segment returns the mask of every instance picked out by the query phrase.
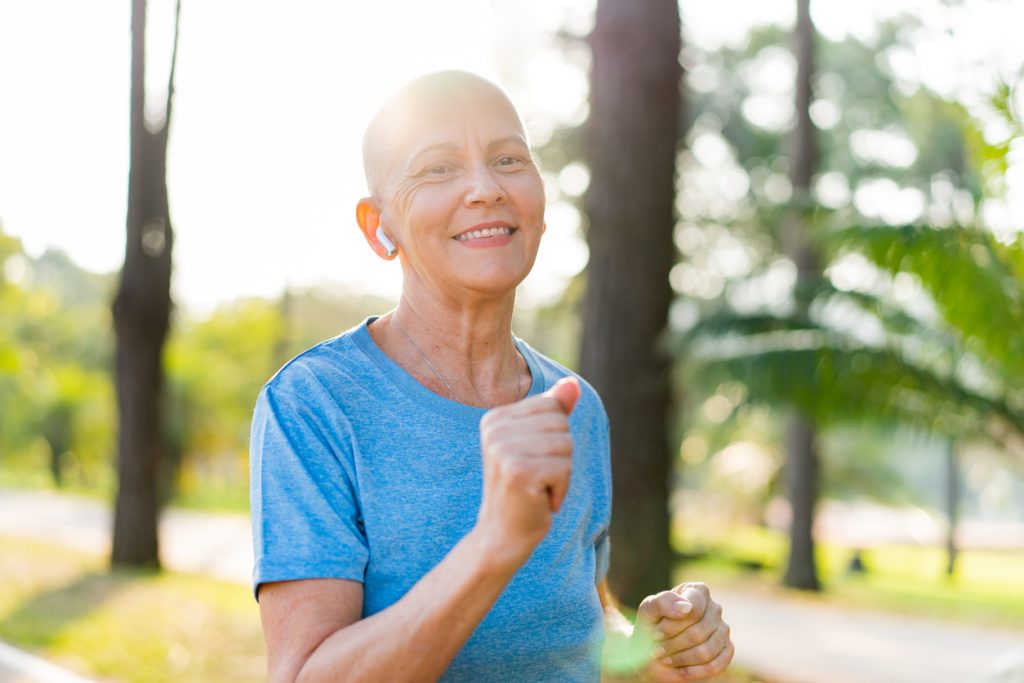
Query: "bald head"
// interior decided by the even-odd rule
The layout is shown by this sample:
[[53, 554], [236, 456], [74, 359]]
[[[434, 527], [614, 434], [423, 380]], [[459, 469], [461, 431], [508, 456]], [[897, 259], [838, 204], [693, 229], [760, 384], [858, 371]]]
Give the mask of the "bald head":
[[505, 92], [490, 81], [468, 71], [446, 70], [423, 75], [402, 86], [380, 109], [366, 129], [363, 140], [363, 164], [368, 190], [373, 197], [382, 197], [386, 179], [392, 170], [397, 158], [415, 142], [416, 131], [432, 120], [441, 120], [449, 114], [479, 106], [481, 102], [499, 102], [515, 116], [522, 131], [522, 124], [517, 111]]

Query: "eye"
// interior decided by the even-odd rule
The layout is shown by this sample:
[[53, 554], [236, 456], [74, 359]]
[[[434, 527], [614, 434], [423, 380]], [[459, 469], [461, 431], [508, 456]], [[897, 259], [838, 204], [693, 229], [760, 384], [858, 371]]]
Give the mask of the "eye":
[[434, 176], [447, 174], [453, 170], [451, 165], [447, 164], [435, 164], [430, 166], [425, 170], [425, 174]]
[[497, 163], [498, 166], [509, 167], [523, 164], [525, 161], [520, 157], [512, 155], [504, 155], [498, 158]]

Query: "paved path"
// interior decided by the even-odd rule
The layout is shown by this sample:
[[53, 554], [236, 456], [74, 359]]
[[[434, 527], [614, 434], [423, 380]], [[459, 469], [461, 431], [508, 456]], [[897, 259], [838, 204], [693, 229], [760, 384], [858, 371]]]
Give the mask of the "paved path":
[[[1015, 632], [948, 623], [870, 611], [857, 611], [809, 601], [716, 590], [716, 598], [724, 605], [737, 647], [737, 661], [781, 683], [967, 683], [1024, 681], [1024, 629]], [[181, 571], [198, 572], [249, 585], [252, 557], [249, 523], [244, 515], [216, 515], [172, 510], [165, 513], [161, 525], [161, 554], [166, 567]], [[0, 491], [0, 535], [30, 537], [95, 552], [109, 550], [110, 508], [96, 501], [48, 493]], [[990, 672], [1016, 658], [1022, 678], [995, 678]], [[0, 671], [0, 683], [23, 683], [18, 679], [6, 679]]]
[[[170, 509], [162, 515], [160, 526], [161, 559], [165, 567], [179, 571], [205, 574], [226, 580], [246, 584], [251, 580], [253, 560], [250, 525], [247, 515], [202, 513]], [[13, 491], [0, 489], [0, 535], [37, 539], [93, 553], [108, 554], [111, 542], [112, 517], [110, 506], [96, 500], [48, 492]]]
[[[842, 608], [798, 599], [785, 599], [715, 590], [717, 600], [724, 606], [726, 621], [732, 626], [738, 661], [766, 676], [787, 683], [967, 683], [987, 681], [1024, 681], [1024, 631], [999, 630], [912, 617]], [[1017, 661], [1018, 678], [995, 677], [996, 670], [1010, 667], [1012, 659]]]
[[0, 641], [0, 682], [5, 683], [91, 683], [89, 680], [64, 670], [46, 661], [18, 650]]

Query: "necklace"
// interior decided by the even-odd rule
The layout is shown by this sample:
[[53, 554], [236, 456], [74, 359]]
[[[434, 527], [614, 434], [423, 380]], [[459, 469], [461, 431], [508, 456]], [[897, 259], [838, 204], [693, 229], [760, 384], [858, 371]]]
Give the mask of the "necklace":
[[[460, 403], [466, 404], [452, 385], [444, 376], [431, 362], [428, 356], [406, 331], [398, 321], [397, 316], [393, 314], [390, 320], [402, 335], [417, 352], [432, 372], [442, 383], [454, 398]], [[517, 381], [517, 394], [514, 402], [517, 402], [523, 398], [525, 394], [522, 390], [522, 384], [521, 377]], [[477, 391], [477, 397], [480, 403], [484, 402]]]

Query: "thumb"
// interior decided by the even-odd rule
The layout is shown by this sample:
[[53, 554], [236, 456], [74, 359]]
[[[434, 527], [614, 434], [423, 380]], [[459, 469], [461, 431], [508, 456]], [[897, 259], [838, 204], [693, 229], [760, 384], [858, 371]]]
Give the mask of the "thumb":
[[546, 394], [555, 398], [559, 401], [567, 416], [572, 413], [580, 395], [580, 387], [578, 381], [575, 377], [565, 377], [558, 381]]

